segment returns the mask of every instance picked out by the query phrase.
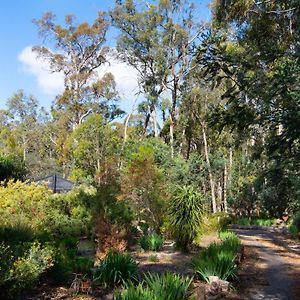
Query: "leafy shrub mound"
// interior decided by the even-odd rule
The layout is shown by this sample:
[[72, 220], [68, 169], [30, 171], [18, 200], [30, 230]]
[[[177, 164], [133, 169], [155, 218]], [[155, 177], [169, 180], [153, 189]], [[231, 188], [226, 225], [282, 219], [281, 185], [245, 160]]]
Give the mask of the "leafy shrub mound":
[[30, 244], [28, 250], [18, 257], [16, 255], [20, 249], [14, 249], [2, 242], [0, 245], [0, 296], [6, 298], [12, 298], [23, 290], [27, 288], [33, 287], [41, 275], [53, 265], [53, 251], [51, 246], [42, 246], [40, 243], [36, 242]]
[[230, 280], [236, 277], [238, 269], [236, 262], [236, 255], [240, 249], [241, 245], [239, 238], [233, 233], [223, 233], [219, 235], [223, 241], [221, 244], [213, 243], [207, 248], [198, 254], [192, 261], [192, 265], [199, 279], [203, 280], [208, 282], [210, 276], [217, 276], [223, 280]]
[[150, 235], [145, 235], [141, 237], [140, 238], [138, 242], [141, 248], [146, 251], [158, 251], [162, 250], [163, 246], [164, 240], [160, 235], [156, 234], [152, 234]]
[[163, 300], [167, 299], [178, 300], [184, 300], [189, 298], [190, 293], [190, 289], [191, 283], [193, 279], [191, 278], [172, 273], [167, 272], [160, 276], [157, 274], [152, 274], [148, 273], [145, 277], [144, 281], [137, 286], [135, 286], [131, 283], [127, 284], [124, 289], [121, 293], [117, 293], [114, 298], [116, 300], [156, 300], [160, 299]]
[[116, 252], [109, 252], [99, 266], [95, 268], [94, 273], [93, 280], [95, 284], [100, 284], [109, 287], [113, 288], [113, 287], [122, 285], [130, 281], [135, 282], [138, 280], [138, 271], [137, 264], [134, 260], [129, 254], [125, 254]]

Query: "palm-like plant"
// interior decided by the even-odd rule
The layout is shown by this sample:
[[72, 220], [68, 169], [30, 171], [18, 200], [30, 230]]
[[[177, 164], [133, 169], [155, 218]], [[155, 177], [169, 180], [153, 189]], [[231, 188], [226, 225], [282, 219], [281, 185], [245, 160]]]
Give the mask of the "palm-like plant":
[[202, 198], [203, 200], [203, 195], [199, 193], [191, 186], [184, 186], [178, 188], [175, 193], [174, 197], [171, 199], [169, 207], [169, 220], [172, 232], [178, 246], [184, 251], [188, 251], [188, 247], [193, 241], [195, 237], [200, 225], [202, 221], [203, 207]]

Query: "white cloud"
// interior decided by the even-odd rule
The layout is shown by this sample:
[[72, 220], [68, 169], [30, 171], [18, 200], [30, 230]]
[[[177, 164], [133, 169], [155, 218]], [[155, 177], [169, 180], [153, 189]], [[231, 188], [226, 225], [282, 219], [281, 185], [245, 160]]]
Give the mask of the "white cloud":
[[114, 58], [109, 58], [109, 64], [100, 67], [98, 71], [99, 76], [103, 76], [105, 73], [109, 72], [113, 74], [116, 82], [117, 88], [121, 97], [122, 98], [128, 100], [132, 100], [137, 97], [135, 95], [138, 91], [138, 72], [134, 68], [123, 62], [119, 61]]
[[[35, 77], [39, 86], [46, 95], [56, 95], [62, 91], [64, 82], [62, 73], [51, 73], [48, 62], [37, 57], [36, 53], [32, 51], [32, 47], [29, 46], [24, 48], [18, 56], [19, 61], [22, 63], [22, 71], [26, 73], [31, 74]], [[110, 63], [99, 67], [98, 72], [98, 77], [103, 76], [106, 72], [110, 72], [114, 75], [118, 91], [122, 99], [132, 102], [136, 97], [135, 95], [138, 91], [138, 72], [132, 67], [123, 62], [117, 60], [113, 58], [109, 58]]]
[[64, 83], [63, 74], [61, 73], [51, 73], [48, 62], [37, 57], [36, 53], [32, 51], [32, 46], [27, 46], [29, 47], [24, 48], [18, 56], [18, 60], [22, 63], [22, 71], [26, 73], [31, 74], [36, 78], [38, 85], [46, 95], [56, 95], [61, 92], [62, 92]]

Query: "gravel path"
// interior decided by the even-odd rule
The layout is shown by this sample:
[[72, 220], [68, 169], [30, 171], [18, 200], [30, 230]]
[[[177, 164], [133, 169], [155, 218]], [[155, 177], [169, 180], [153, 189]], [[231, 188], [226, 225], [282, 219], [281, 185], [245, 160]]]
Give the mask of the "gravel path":
[[246, 290], [247, 299], [253, 299], [257, 300], [261, 299], [284, 300], [300, 299], [300, 245], [291, 242], [287, 237], [270, 226], [262, 229], [254, 228], [240, 229], [231, 229], [239, 235], [244, 246], [253, 248], [258, 255], [258, 261], [255, 267], [257, 270], [257, 277], [259, 277], [254, 286], [249, 285], [247, 292]]

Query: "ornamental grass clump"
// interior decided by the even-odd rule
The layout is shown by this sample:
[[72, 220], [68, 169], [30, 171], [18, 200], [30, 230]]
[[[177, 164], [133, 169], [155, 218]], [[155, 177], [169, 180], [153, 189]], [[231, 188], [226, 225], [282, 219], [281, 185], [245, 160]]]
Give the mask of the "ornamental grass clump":
[[156, 300], [154, 293], [147, 287], [142, 283], [138, 284], [137, 286], [132, 283], [128, 283], [123, 291], [115, 293], [113, 300], [118, 300]]
[[138, 278], [138, 271], [137, 264], [133, 258], [129, 254], [125, 254], [116, 252], [109, 252], [99, 266], [95, 268], [94, 273], [93, 280], [94, 284], [100, 284], [111, 288], [122, 285], [130, 281], [133, 282], [137, 282]]
[[141, 237], [140, 238], [138, 242], [141, 248], [146, 251], [158, 251], [162, 250], [163, 246], [164, 240], [160, 235], [156, 234], [151, 234], [149, 235], [145, 235]]
[[147, 285], [154, 294], [156, 299], [184, 300], [189, 298], [189, 290], [193, 279], [191, 278], [168, 272], [167, 272], [162, 275], [148, 273], [145, 277], [145, 281]]
[[240, 241], [236, 235], [224, 233], [220, 235], [223, 240], [222, 244], [213, 243], [209, 245], [209, 247], [199, 253], [192, 261], [192, 266], [200, 280], [208, 282], [210, 276], [216, 276], [223, 280], [230, 280], [235, 278], [237, 274], [238, 268], [236, 261], [236, 256], [241, 247]]
[[124, 290], [116, 294], [114, 298], [116, 300], [141, 300], [139, 299], [148, 300], [185, 300], [189, 298], [190, 294], [190, 287], [193, 279], [191, 278], [168, 272], [162, 275], [154, 274], [149, 273], [145, 275], [145, 280], [135, 287], [134, 284], [130, 283], [126, 285]]

